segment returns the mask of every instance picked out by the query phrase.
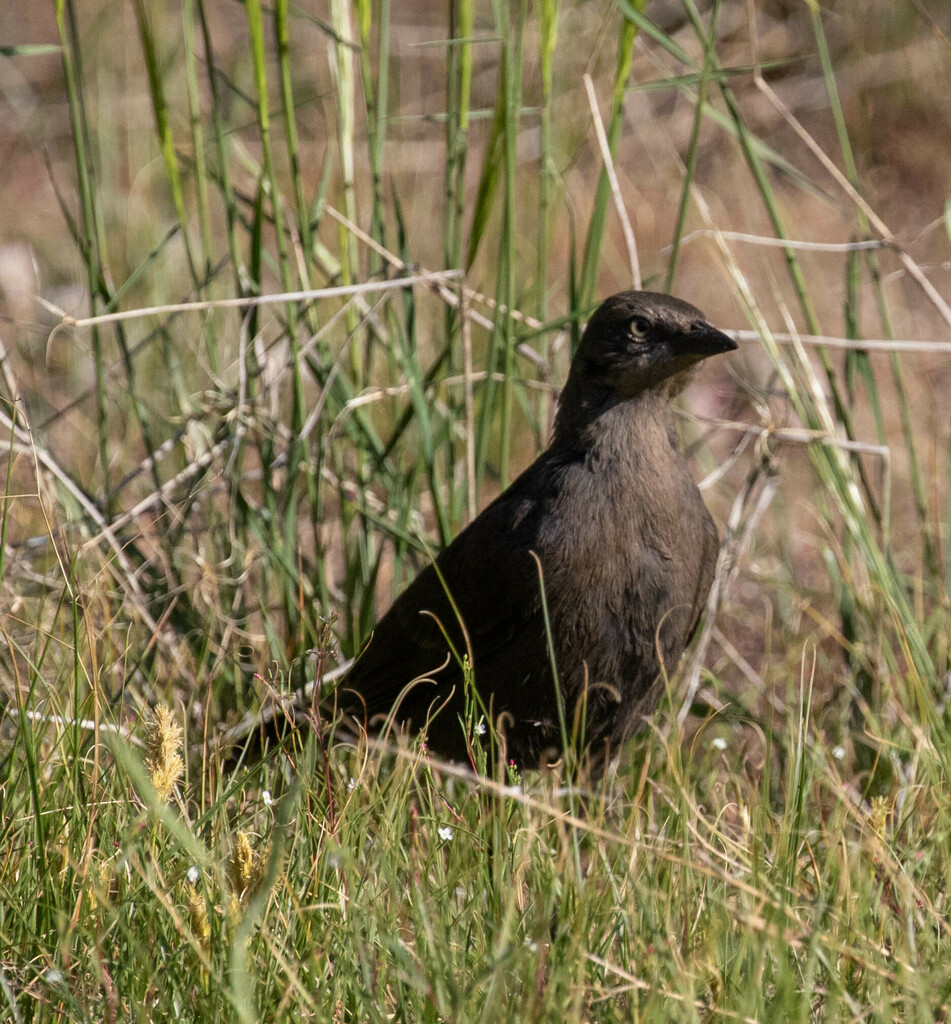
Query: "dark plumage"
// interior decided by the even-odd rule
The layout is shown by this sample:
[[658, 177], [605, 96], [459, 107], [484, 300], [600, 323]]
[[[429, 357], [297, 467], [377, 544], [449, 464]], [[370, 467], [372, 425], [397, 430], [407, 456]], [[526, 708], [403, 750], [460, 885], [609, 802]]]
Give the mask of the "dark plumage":
[[[542, 569], [556, 664], [568, 731], [581, 721], [585, 748], [602, 763], [644, 723], [662, 694], [664, 672], [673, 670], [694, 631], [712, 582], [718, 549], [718, 534], [679, 449], [667, 401], [683, 387], [690, 368], [706, 357], [737, 348], [731, 338], [711, 327], [695, 307], [661, 293], [624, 292], [605, 300], [588, 323], [560, 399], [550, 447], [490, 505], [405, 590], [379, 624], [336, 696], [346, 712], [367, 724], [395, 709], [396, 722], [426, 731], [429, 748], [444, 756], [465, 760], [461, 657], [469, 650], [479, 694], [504, 740], [506, 754], [521, 767], [535, 767], [562, 748], [562, 736], [541, 600], [537, 556]], [[450, 655], [447, 634], [458, 657]]]

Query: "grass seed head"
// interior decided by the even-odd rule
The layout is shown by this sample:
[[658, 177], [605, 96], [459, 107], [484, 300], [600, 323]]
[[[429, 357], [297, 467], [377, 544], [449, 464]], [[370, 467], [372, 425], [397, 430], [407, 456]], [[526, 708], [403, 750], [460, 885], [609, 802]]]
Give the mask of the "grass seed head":
[[204, 897], [201, 891], [197, 885], [189, 884], [185, 888], [185, 900], [191, 929], [203, 950], [207, 951], [210, 947], [210, 941], [211, 929]]
[[147, 741], [148, 745], [148, 752], [145, 765], [160, 801], [166, 802], [183, 774], [185, 765], [181, 755], [182, 751], [183, 730], [174, 719], [168, 706], [164, 702], [157, 705], [150, 718]]
[[232, 889], [232, 895], [240, 904], [244, 904], [255, 893], [263, 878], [270, 851], [267, 845], [260, 851], [253, 849], [248, 834], [240, 830], [235, 833], [228, 869], [228, 874]]

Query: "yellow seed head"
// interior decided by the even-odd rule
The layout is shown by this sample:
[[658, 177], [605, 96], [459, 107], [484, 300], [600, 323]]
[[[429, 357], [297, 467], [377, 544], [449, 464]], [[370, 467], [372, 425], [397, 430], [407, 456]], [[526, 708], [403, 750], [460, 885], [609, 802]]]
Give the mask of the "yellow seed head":
[[210, 938], [211, 930], [205, 900], [198, 886], [189, 884], [185, 888], [186, 906], [192, 931], [202, 948], [207, 951], [210, 946]]
[[184, 771], [184, 762], [181, 755], [183, 734], [181, 727], [176, 723], [168, 706], [163, 702], [156, 706], [150, 719], [148, 735], [148, 752], [145, 765], [160, 801], [167, 801]]
[[228, 870], [233, 895], [243, 904], [256, 891], [262, 880], [269, 855], [269, 846], [266, 845], [262, 851], [254, 850], [247, 834], [239, 830], [235, 835]]
[[888, 798], [884, 796], [877, 796], [872, 799], [869, 817], [869, 826], [876, 835], [883, 837], [887, 836], [887, 828], [888, 822], [891, 812], [890, 804]]
[[112, 864], [108, 861], [100, 860], [98, 858], [93, 861], [88, 877], [87, 896], [91, 911], [96, 911], [108, 904], [112, 896], [112, 890], [114, 881]]

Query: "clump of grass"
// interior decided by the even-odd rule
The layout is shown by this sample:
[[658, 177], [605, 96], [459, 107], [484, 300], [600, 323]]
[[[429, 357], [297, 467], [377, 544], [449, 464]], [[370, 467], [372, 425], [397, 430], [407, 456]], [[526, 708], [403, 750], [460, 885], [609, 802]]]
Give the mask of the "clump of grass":
[[[391, 750], [339, 744], [329, 749], [329, 771], [313, 771], [319, 739], [278, 751], [250, 772], [216, 765], [217, 787], [198, 779], [183, 786], [181, 811], [142, 807], [135, 794], [145, 776], [123, 741], [110, 740], [94, 757], [57, 765], [37, 780], [37, 799], [50, 812], [61, 793], [76, 784], [96, 793], [61, 824], [48, 813], [45, 858], [34, 846], [28, 794], [7, 771], [2, 780], [6, 809], [2, 964], [13, 1008], [92, 1018], [110, 998], [117, 1018], [140, 1006], [169, 1007], [189, 994], [204, 1019], [331, 1019], [339, 1004], [359, 1019], [389, 1014], [480, 1019], [487, 1006], [504, 1004], [512, 1021], [533, 1021], [559, 1013], [569, 1021], [694, 1018], [699, 1012], [761, 1020], [806, 1017], [818, 1007], [827, 1019], [900, 1019], [935, 1006], [944, 971], [943, 889], [949, 867], [944, 833], [951, 813], [946, 787], [903, 788], [864, 811], [849, 795], [837, 756], [821, 742], [804, 691], [800, 732], [775, 737], [796, 755], [785, 776], [777, 776], [770, 758], [745, 760], [734, 749], [739, 734], [712, 721], [686, 750], [678, 743], [646, 743], [620, 779], [584, 796], [584, 815], [573, 813], [578, 791], [565, 792], [555, 776], [501, 782], [433, 762], [416, 745]], [[927, 742], [913, 750], [923, 779], [937, 768]], [[282, 836], [279, 859], [258, 835]], [[53, 913], [54, 927], [38, 927], [34, 916]]]

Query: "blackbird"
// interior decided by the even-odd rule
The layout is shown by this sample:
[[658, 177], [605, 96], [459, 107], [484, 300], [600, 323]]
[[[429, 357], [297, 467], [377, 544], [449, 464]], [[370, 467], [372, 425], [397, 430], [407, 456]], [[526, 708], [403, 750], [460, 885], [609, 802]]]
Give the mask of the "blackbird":
[[[367, 727], [392, 714], [396, 723], [424, 733], [429, 749], [442, 756], [465, 761], [483, 715], [494, 725], [505, 757], [528, 769], [559, 755], [568, 736], [594, 761], [605, 763], [651, 714], [697, 625], [713, 579], [719, 546], [717, 530], [681, 454], [668, 404], [702, 359], [737, 348], [733, 339], [711, 326], [695, 307], [664, 294], [628, 290], [606, 300], [590, 319], [560, 395], [551, 445], [417, 576], [382, 618], [336, 695], [345, 713]], [[469, 739], [463, 723], [467, 708], [463, 658], [471, 663], [475, 694], [469, 694]]]

